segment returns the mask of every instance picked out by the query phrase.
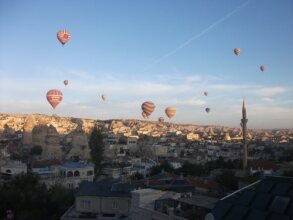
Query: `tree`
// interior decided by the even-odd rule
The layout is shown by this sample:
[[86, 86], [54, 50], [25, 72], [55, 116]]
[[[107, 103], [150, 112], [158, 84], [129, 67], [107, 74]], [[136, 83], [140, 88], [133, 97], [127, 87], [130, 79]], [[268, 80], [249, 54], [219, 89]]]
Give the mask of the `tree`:
[[236, 190], [238, 187], [238, 180], [235, 176], [233, 171], [229, 170], [224, 171], [219, 177], [218, 175], [217, 181], [222, 185], [228, 189], [232, 191]]
[[61, 215], [73, 204], [74, 200], [73, 191], [69, 190], [64, 187], [59, 185], [53, 186], [49, 189], [47, 189], [46, 185], [39, 182], [38, 176], [31, 174], [21, 174], [12, 178], [12, 180], [0, 186], [0, 219], [3, 219], [5, 214], [5, 210], [11, 210], [15, 215], [15, 219], [19, 219], [26, 220], [35, 219], [54, 220], [60, 219]]
[[144, 178], [144, 176], [140, 173], [137, 172], [133, 174], [132, 173], [131, 178], [133, 180], [140, 180]]
[[182, 167], [178, 169], [179, 172], [185, 174], [185, 175], [200, 176], [203, 174], [204, 170], [202, 166], [203, 165], [194, 164], [187, 162], [185, 162]]
[[104, 148], [103, 138], [101, 132], [95, 127], [94, 127], [89, 140], [89, 145], [91, 156], [92, 161], [95, 165], [95, 171], [96, 173], [100, 171], [101, 167], [101, 163], [103, 159]]
[[174, 168], [166, 161], [163, 162], [163, 163], [157, 166], [152, 167], [151, 170], [150, 175], [155, 175], [161, 173], [163, 171], [170, 173], [173, 173], [174, 172]]
[[32, 146], [30, 153], [32, 155], [41, 155], [42, 153], [42, 147], [38, 145], [37, 145], [33, 147]]

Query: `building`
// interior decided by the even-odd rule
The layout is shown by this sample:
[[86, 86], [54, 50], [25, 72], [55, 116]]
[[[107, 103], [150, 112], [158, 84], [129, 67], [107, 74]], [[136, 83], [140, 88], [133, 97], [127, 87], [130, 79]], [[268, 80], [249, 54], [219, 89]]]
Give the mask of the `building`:
[[210, 212], [218, 200], [218, 199], [213, 198], [201, 195], [188, 196], [178, 193], [170, 191], [164, 191], [152, 189], [140, 189], [132, 192], [132, 199], [131, 220], [174, 220], [197, 219], [203, 219], [206, 213]]
[[250, 174], [252, 175], [256, 173], [259, 173], [263, 175], [271, 175], [275, 173], [277, 169], [277, 168], [276, 164], [272, 161], [267, 160], [263, 160], [259, 159], [261, 160], [254, 160], [250, 161], [249, 166]]
[[15, 175], [23, 173], [27, 173], [27, 165], [25, 164], [20, 161], [9, 160], [4, 163], [6, 164], [1, 165], [1, 169], [0, 167], [1, 172], [1, 176], [5, 177], [9, 177], [8, 178]]
[[219, 200], [211, 212], [206, 215], [205, 220], [222, 220], [226, 219], [249, 220], [293, 220], [293, 178], [287, 177], [266, 177], [264, 180], [260, 180], [233, 193]]
[[80, 183], [84, 181], [88, 181], [92, 182], [94, 178], [94, 165], [91, 163], [71, 162], [67, 162], [59, 166], [58, 164], [50, 165], [50, 163], [43, 163], [35, 164], [32, 169], [32, 172], [39, 175], [41, 177], [41, 181], [45, 183], [47, 186], [51, 186], [57, 184], [57, 183], [69, 188], [73, 189], [78, 187]]
[[83, 219], [81, 220], [94, 219], [115, 220], [122, 219], [130, 215], [131, 201], [131, 191], [135, 189], [131, 184], [127, 183], [122, 183], [103, 181], [101, 182], [83, 182], [78, 189], [75, 195], [75, 201], [74, 205], [65, 212], [61, 218], [61, 220], [70, 220]]
[[[181, 218], [174, 215], [175, 202], [174, 204], [173, 200], [180, 198], [180, 194], [173, 192], [165, 191], [150, 189], [140, 189], [132, 192], [131, 211], [131, 219], [134, 220], [186, 220], [183, 218]], [[172, 202], [162, 208], [160, 207], [161, 204], [155, 202], [163, 199], [166, 199]]]

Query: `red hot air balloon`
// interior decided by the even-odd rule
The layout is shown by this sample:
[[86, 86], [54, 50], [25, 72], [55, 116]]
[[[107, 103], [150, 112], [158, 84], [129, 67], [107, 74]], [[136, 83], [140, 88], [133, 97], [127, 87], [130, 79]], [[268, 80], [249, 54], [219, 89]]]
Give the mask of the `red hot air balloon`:
[[71, 37], [71, 35], [67, 30], [63, 29], [65, 30], [61, 30], [57, 32], [57, 37], [61, 44], [63, 45], [67, 43], [70, 39]]
[[63, 96], [62, 92], [56, 89], [55, 89], [48, 91], [46, 96], [48, 101], [51, 105], [53, 108], [54, 109], [56, 108], [58, 104], [62, 101], [63, 97]]
[[266, 69], [267, 68], [263, 65], [262, 66], [261, 64], [260, 69], [263, 73]]
[[206, 90], [204, 93], [205, 96], [208, 96], [208, 92]]
[[147, 101], [143, 103], [141, 107], [143, 112], [145, 113], [148, 118], [151, 114], [152, 114], [155, 109], [155, 107], [156, 107], [154, 103], [150, 101]]
[[168, 118], [171, 119], [174, 115], [175, 117], [176, 111], [177, 110], [173, 107], [167, 107], [165, 110], [165, 112]]
[[240, 56], [241, 51], [240, 48], [236, 48], [234, 49], [234, 53], [236, 56]]
[[68, 84], [68, 80], [64, 80], [64, 82], [63, 82], [66, 87]]

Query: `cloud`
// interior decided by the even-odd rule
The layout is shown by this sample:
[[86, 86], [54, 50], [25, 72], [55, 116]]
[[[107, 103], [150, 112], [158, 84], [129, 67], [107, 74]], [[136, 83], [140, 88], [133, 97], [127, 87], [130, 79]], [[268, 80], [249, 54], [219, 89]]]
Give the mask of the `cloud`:
[[271, 97], [276, 95], [281, 94], [287, 91], [285, 88], [281, 87], [265, 87], [257, 89], [256, 89], [252, 91], [251, 92], [251, 93], [257, 95], [255, 96], [266, 97]]
[[191, 76], [187, 76], [185, 79], [186, 81], [191, 82], [198, 82], [202, 80], [200, 79], [202, 79], [200, 75], [189, 75]]
[[196, 98], [189, 98], [191, 99], [181, 100], [177, 100], [173, 102], [176, 105], [182, 105], [197, 106], [202, 106], [206, 104], [207, 102], [204, 100]]
[[229, 84], [211, 84], [213, 85], [208, 85], [208, 88], [213, 90], [225, 92], [229, 92], [243, 89], [249, 89], [259, 87], [256, 85], [245, 85]]
[[274, 99], [267, 97], [262, 98], [263, 101], [268, 102], [273, 102], [274, 100]]

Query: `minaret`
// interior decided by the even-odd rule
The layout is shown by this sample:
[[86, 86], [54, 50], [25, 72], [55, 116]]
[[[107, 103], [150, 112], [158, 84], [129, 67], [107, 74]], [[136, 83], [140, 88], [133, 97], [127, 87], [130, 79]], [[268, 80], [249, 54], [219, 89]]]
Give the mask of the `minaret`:
[[247, 125], [248, 119], [246, 117], [246, 113], [245, 98], [243, 98], [242, 109], [242, 116], [241, 123], [242, 127], [243, 143], [244, 156], [243, 159], [243, 169], [246, 170], [247, 168]]

